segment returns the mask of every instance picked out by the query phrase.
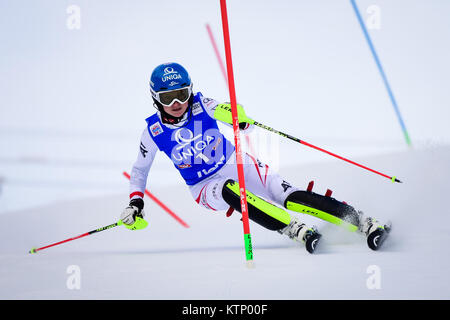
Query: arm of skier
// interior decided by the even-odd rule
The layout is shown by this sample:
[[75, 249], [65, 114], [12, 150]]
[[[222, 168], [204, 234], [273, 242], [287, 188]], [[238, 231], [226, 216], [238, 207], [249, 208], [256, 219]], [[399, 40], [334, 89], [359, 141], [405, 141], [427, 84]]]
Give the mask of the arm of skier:
[[[210, 117], [219, 121], [232, 128], [231, 113], [231, 105], [228, 103], [220, 103], [216, 100], [208, 98], [203, 97], [202, 100], [206, 111]], [[249, 133], [253, 130], [254, 126], [253, 124], [243, 121], [239, 123], [240, 130], [245, 130], [245, 133]], [[221, 108], [223, 110], [228, 110], [229, 107], [230, 118], [221, 116], [218, 112], [216, 112], [217, 108]], [[244, 110], [240, 104], [239, 106]], [[223, 112], [220, 113], [223, 114]]]
[[158, 148], [149, 134], [147, 128], [142, 132], [138, 155], [130, 174], [130, 183], [129, 187], [130, 195], [129, 194], [130, 200], [129, 205], [125, 208], [120, 217], [120, 218], [125, 225], [132, 226], [136, 221], [136, 217], [144, 218], [144, 203], [143, 199], [147, 181], [148, 174], [158, 149]]

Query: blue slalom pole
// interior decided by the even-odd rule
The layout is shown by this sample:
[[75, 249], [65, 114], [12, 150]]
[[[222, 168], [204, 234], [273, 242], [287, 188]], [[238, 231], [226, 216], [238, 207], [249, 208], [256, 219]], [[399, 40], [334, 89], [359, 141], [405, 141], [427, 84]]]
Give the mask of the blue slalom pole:
[[355, 0], [350, 0], [365, 37], [369, 46], [378, 68], [382, 78], [395, 111], [399, 122], [401, 126], [405, 139], [408, 145], [411, 146], [411, 141], [407, 130], [399, 109], [396, 101], [388, 81], [382, 66], [375, 49], [364, 23], [357, 6]]

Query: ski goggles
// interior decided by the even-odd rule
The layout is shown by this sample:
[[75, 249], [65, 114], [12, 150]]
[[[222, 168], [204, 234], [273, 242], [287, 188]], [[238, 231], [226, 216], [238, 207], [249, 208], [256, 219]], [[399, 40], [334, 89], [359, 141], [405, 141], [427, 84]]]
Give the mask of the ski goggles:
[[160, 103], [164, 106], [169, 107], [171, 107], [175, 102], [179, 102], [181, 104], [187, 102], [191, 95], [192, 91], [192, 85], [188, 86], [190, 87], [185, 87], [185, 88], [167, 91], [156, 92], [152, 92], [154, 98]]

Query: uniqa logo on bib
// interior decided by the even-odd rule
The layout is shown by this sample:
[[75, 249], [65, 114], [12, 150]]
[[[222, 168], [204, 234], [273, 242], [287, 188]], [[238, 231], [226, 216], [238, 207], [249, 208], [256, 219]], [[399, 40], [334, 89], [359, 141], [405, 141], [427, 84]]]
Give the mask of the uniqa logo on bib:
[[[223, 152], [217, 152], [218, 146], [222, 141], [219, 136], [220, 132], [215, 129], [208, 129], [203, 135], [200, 126], [200, 130], [193, 130], [200, 134], [194, 134], [189, 128], [181, 128], [173, 132], [172, 139], [178, 143], [173, 148], [171, 153], [172, 161], [176, 164], [200, 164], [204, 163], [211, 164], [216, 160], [216, 157], [221, 158]], [[196, 125], [194, 129], [198, 129]], [[211, 142], [218, 141], [215, 143]]]
[[164, 69], [164, 73], [162, 78], [160, 79], [164, 82], [171, 80], [181, 79], [182, 78], [180, 74], [171, 67], [167, 67]]

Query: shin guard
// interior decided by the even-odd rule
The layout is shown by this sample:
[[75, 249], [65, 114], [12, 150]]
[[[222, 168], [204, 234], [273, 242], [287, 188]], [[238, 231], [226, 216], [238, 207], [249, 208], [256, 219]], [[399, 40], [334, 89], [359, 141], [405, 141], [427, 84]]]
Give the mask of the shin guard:
[[352, 231], [357, 231], [359, 224], [359, 213], [351, 206], [328, 196], [324, 196], [314, 193], [311, 191], [295, 191], [286, 198], [284, 205], [287, 209], [317, 217], [321, 219], [337, 225], [341, 225]]
[[[248, 208], [249, 219], [270, 230], [277, 231], [286, 227], [291, 222], [291, 216], [284, 210], [276, 206], [253, 194], [247, 190], [246, 192]], [[222, 190], [222, 197], [229, 205], [237, 211], [241, 212], [241, 201], [240, 197], [239, 184], [232, 179], [226, 181]]]

